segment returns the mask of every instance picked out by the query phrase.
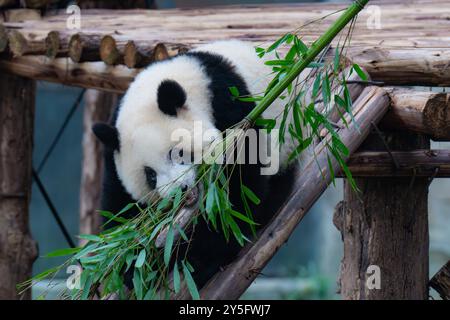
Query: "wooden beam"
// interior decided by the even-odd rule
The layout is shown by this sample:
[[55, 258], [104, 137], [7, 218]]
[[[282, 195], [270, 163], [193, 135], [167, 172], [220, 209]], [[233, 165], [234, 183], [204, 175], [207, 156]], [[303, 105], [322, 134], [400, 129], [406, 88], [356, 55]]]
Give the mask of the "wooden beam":
[[443, 300], [450, 300], [450, 259], [433, 277], [430, 281], [430, 286], [437, 291]]
[[41, 14], [39, 10], [31, 9], [11, 9], [4, 11], [4, 13], [5, 21], [10, 22], [20, 22], [36, 20], [41, 20]]
[[22, 56], [9, 61], [0, 59], [0, 70], [33, 79], [59, 83], [72, 86], [97, 89], [110, 92], [123, 93], [128, 87], [130, 83], [139, 72], [139, 69], [129, 69], [124, 66], [107, 66], [102, 62], [80, 63], [73, 63], [69, 58], [62, 58], [50, 59], [44, 56]]
[[[348, 166], [354, 177], [421, 177], [450, 178], [450, 150], [415, 150], [413, 151], [393, 151], [390, 153], [386, 151], [364, 151], [353, 154], [348, 161]], [[339, 177], [343, 177], [343, 173], [339, 173]], [[396, 163], [400, 166], [396, 169]]]
[[[334, 220], [336, 226], [341, 232], [344, 245], [344, 256], [341, 263], [340, 288], [343, 299], [360, 300], [424, 300], [428, 298], [429, 235], [428, 230], [428, 189], [430, 178], [414, 177], [355, 178], [355, 183], [360, 192], [355, 192], [348, 180], [344, 180], [344, 200], [338, 206]], [[412, 150], [429, 148], [429, 138], [409, 133], [382, 134], [383, 139], [373, 132], [360, 148], [361, 151], [374, 151], [385, 150], [383, 138], [392, 150]]]
[[72, 61], [77, 63], [84, 62], [100, 61], [100, 54], [99, 50], [101, 38], [101, 36], [97, 35], [91, 35], [78, 33], [71, 36], [68, 46], [68, 54]]
[[[330, 182], [330, 174], [327, 163], [327, 153], [323, 142], [315, 148], [315, 160], [311, 157], [297, 179], [295, 190], [288, 201], [254, 242], [246, 246], [236, 260], [219, 273], [201, 290], [200, 294], [203, 299], [238, 299], [276, 252], [288, 239], [290, 235], [312, 205], [320, 196]], [[379, 121], [387, 110], [389, 105], [389, 100], [385, 91], [379, 88], [371, 87], [365, 89], [354, 106], [354, 113], [359, 125], [359, 130], [352, 125], [347, 128], [337, 130], [342, 139], [352, 154], [362, 142], [369, 132], [371, 127], [370, 123]], [[338, 164], [333, 160], [333, 170], [338, 171]]]
[[31, 236], [29, 225], [29, 206], [31, 195], [31, 177], [35, 92], [36, 88], [35, 81], [4, 73], [0, 73], [0, 80], [0, 185], [0, 299], [30, 299], [31, 295], [29, 290], [21, 297], [16, 286], [32, 277], [32, 265], [37, 256], [37, 247]]
[[436, 48], [431, 47], [427, 48], [417, 48], [413, 46], [401, 48], [393, 48], [381, 47], [350, 48], [346, 54], [350, 59], [364, 67], [371, 76], [373, 80], [383, 81], [387, 84], [394, 85], [445, 86], [450, 86], [450, 50], [448, 47]]
[[450, 140], [450, 94], [441, 92], [421, 91], [396, 87], [397, 88], [384, 88], [388, 91], [392, 101], [390, 110], [387, 114], [382, 123], [387, 128], [397, 130], [407, 130], [428, 135], [434, 140]]

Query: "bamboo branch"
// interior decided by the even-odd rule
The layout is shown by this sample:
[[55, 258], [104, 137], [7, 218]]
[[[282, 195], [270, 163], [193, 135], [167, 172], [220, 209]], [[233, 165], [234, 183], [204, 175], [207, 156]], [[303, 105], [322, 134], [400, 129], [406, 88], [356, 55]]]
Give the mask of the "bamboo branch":
[[246, 119], [252, 123], [258, 119], [261, 115], [282, 93], [300, 74], [303, 70], [307, 68], [310, 63], [327, 47], [341, 30], [359, 13], [368, 2], [368, 0], [359, 0], [352, 3], [347, 9], [333, 24], [309, 49], [305, 56], [293, 66], [289, 73], [272, 88], [246, 117]]
[[[293, 193], [283, 207], [274, 217], [271, 222], [262, 232], [256, 241], [246, 246], [236, 260], [213, 278], [200, 292], [202, 299], [238, 299], [275, 253], [288, 239], [290, 235], [312, 205], [324, 191], [331, 180], [331, 176], [327, 162], [327, 149], [324, 141], [315, 147], [315, 156], [310, 155], [306, 166], [299, 174]], [[348, 148], [352, 154], [364, 140], [371, 128], [371, 122], [378, 122], [387, 110], [389, 105], [389, 98], [384, 90], [376, 87], [371, 87], [365, 89], [354, 106], [355, 119], [359, 126], [359, 131], [353, 123], [347, 128], [337, 130], [342, 141]], [[338, 163], [332, 159], [332, 165], [336, 173], [339, 168]]]

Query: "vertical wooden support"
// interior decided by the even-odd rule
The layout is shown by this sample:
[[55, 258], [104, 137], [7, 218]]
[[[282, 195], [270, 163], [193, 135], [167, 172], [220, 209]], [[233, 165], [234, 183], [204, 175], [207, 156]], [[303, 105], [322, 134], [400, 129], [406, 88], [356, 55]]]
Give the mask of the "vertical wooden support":
[[[344, 256], [342, 260], [340, 282], [343, 299], [377, 300], [382, 299], [428, 299], [429, 260], [428, 203], [427, 204], [429, 180], [412, 176], [404, 178], [357, 178], [356, 182], [361, 192], [355, 193], [348, 182], [344, 182], [344, 201], [339, 204], [336, 211], [335, 224], [341, 232], [344, 244]], [[429, 139], [422, 136], [405, 133], [383, 134], [385, 140], [391, 150], [429, 149]], [[379, 135], [372, 134], [359, 150], [386, 150]], [[377, 275], [380, 275], [379, 290], [377, 286]]]
[[35, 81], [3, 73], [0, 77], [0, 219], [0, 299], [29, 299], [31, 296], [29, 291], [20, 297], [16, 285], [30, 278], [32, 274], [32, 265], [37, 256], [37, 247], [31, 236], [29, 226], [29, 207], [31, 192], [31, 178], [33, 137], [34, 119], [35, 97], [36, 86]]
[[103, 168], [103, 164], [102, 147], [92, 132], [92, 127], [95, 122], [108, 122], [112, 111], [117, 103], [117, 95], [95, 90], [87, 90], [85, 94], [84, 118], [83, 149], [82, 174], [80, 196], [80, 234], [95, 234], [99, 232], [102, 221], [101, 216], [95, 211], [100, 208], [101, 188]]

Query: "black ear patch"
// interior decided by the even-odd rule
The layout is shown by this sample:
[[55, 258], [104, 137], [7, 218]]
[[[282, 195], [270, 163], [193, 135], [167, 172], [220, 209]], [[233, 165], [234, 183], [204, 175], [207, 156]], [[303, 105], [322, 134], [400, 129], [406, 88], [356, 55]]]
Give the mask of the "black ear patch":
[[118, 132], [116, 128], [108, 124], [104, 123], [95, 123], [92, 129], [97, 138], [102, 142], [105, 146], [114, 150], [119, 150], [119, 141]]
[[186, 101], [186, 94], [183, 88], [176, 81], [170, 80], [165, 80], [158, 86], [157, 96], [157, 100], [159, 108], [162, 112], [170, 116], [176, 116], [178, 108], [182, 108]]

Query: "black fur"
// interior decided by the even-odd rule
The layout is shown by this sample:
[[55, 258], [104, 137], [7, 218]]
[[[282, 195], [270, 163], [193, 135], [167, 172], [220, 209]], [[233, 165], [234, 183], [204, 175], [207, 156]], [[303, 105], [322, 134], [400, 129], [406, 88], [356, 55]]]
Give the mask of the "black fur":
[[108, 148], [114, 150], [119, 150], [119, 141], [118, 132], [116, 128], [115, 127], [105, 123], [96, 123], [93, 127], [92, 129], [97, 138]]
[[[243, 184], [250, 188], [261, 200], [261, 204], [257, 206], [250, 203], [255, 220], [261, 228], [266, 225], [290, 193], [293, 184], [295, 167], [290, 168], [281, 174], [274, 176], [260, 176], [261, 164], [246, 164], [235, 167], [230, 183], [230, 199], [234, 209], [240, 212], [245, 213], [241, 198], [240, 187], [240, 174]], [[235, 71], [233, 66], [225, 59], [217, 55], [197, 52], [186, 54], [199, 60], [204, 67], [207, 74], [211, 80], [210, 88], [212, 95], [212, 107], [216, 127], [222, 131], [234, 125], [243, 119], [254, 107], [254, 103], [242, 102], [232, 97], [228, 87], [237, 87], [241, 95], [248, 95], [249, 91], [244, 81]], [[203, 219], [199, 219], [198, 223], [195, 228], [195, 235], [189, 246], [188, 260], [193, 266], [195, 270], [193, 276], [196, 283], [199, 288], [205, 285], [208, 280], [223, 267], [230, 263], [240, 251], [241, 247], [233, 237], [227, 242], [221, 230], [215, 231]], [[134, 201], [123, 187], [118, 178], [114, 163], [112, 150], [105, 148], [105, 170], [102, 200], [102, 209], [114, 212], [118, 212], [129, 203]], [[186, 97], [180, 95], [169, 104], [167, 99], [162, 97], [164, 107], [162, 111], [170, 115], [176, 115], [176, 110], [169, 106], [183, 105]], [[239, 223], [240, 227], [248, 238], [252, 237], [250, 229], [246, 223]], [[171, 80], [170, 85], [165, 85], [164, 93], [171, 87], [170, 93], [179, 91]], [[182, 253], [187, 247], [186, 243], [180, 249]], [[114, 125], [117, 114], [117, 109], [112, 121]]]
[[200, 61], [207, 75], [211, 81], [209, 88], [212, 94], [212, 104], [213, 114], [215, 121], [215, 125], [221, 132], [242, 120], [253, 108], [256, 105], [252, 102], [243, 102], [237, 99], [232, 96], [229, 87], [237, 87], [240, 96], [249, 95], [250, 93], [242, 77], [235, 72], [233, 65], [226, 59], [218, 55], [204, 52], [193, 52], [185, 54], [194, 57]]
[[164, 113], [170, 116], [176, 116], [178, 109], [182, 108], [186, 101], [186, 94], [183, 88], [176, 81], [170, 80], [165, 80], [158, 86], [157, 99], [158, 105], [160, 110]]

